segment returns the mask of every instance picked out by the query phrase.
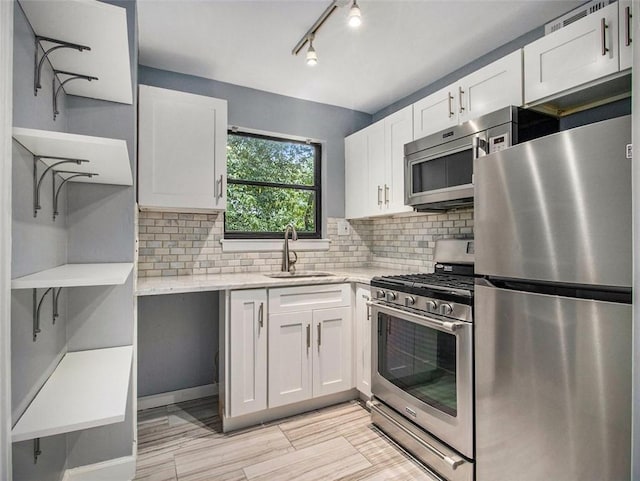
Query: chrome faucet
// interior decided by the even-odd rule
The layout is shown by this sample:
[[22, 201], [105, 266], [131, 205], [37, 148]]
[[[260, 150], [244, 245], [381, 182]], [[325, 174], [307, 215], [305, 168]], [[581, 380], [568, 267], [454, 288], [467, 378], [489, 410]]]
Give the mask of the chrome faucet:
[[293, 251], [290, 252], [295, 256], [292, 261], [290, 257], [289, 244], [289, 233], [291, 233], [291, 240], [296, 242], [297, 238], [297, 233], [294, 225], [291, 223], [286, 226], [284, 233], [284, 238], [283, 253], [281, 270], [284, 272], [295, 272], [295, 267], [294, 265], [297, 261], [297, 254]]

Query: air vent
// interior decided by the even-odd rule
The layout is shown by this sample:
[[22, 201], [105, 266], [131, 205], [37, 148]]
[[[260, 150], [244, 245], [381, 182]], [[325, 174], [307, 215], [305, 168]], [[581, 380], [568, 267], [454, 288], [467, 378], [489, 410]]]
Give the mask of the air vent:
[[566, 26], [571, 24], [576, 21], [598, 11], [603, 8], [614, 2], [616, 0], [594, 0], [585, 4], [550, 22], [545, 25], [545, 35], [555, 32]]

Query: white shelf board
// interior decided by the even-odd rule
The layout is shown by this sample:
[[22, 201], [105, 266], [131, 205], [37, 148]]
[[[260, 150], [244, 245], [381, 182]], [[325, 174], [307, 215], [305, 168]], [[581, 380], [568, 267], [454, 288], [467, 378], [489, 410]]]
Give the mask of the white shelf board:
[[28, 275], [19, 278], [13, 279], [11, 285], [12, 289], [46, 288], [53, 287], [72, 287], [91, 286], [120, 285], [124, 284], [133, 268], [133, 263], [94, 263], [92, 264], [67, 264]]
[[12, 430], [12, 441], [17, 442], [100, 426], [124, 421], [131, 369], [133, 347], [129, 346], [73, 352], [67, 353]]
[[[127, 145], [124, 140], [80, 135], [59, 132], [13, 127], [13, 138], [34, 155], [39, 156], [65, 157], [89, 160], [80, 164], [62, 164], [58, 169], [67, 171], [91, 173], [99, 174], [91, 178], [83, 177], [72, 179], [71, 182], [125, 185], [132, 185], [133, 181]], [[43, 158], [42, 162], [48, 165], [54, 164], [56, 160]]]
[[[37, 35], [87, 46], [92, 50], [80, 52], [70, 49], [58, 49], [48, 56], [55, 69], [98, 77], [98, 81], [74, 80], [65, 85], [64, 90], [68, 94], [123, 103], [132, 104], [132, 89], [126, 9], [93, 0], [69, 0], [61, 1], [39, 0], [20, 0], [20, 4], [30, 23]], [[42, 43], [45, 49], [55, 45], [50, 43]], [[52, 86], [43, 84], [44, 89]]]

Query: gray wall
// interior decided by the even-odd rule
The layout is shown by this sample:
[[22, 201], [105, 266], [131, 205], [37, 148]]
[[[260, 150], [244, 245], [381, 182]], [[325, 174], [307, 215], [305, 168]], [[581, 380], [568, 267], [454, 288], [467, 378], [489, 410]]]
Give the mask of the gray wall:
[[140, 397], [210, 384], [217, 382], [216, 354], [218, 349], [218, 292], [206, 292], [142, 297], [138, 299], [138, 322], [139, 338], [138, 391]]
[[[16, 277], [68, 262], [133, 261], [135, 244], [134, 222], [135, 188], [67, 183], [60, 200], [60, 215], [54, 223], [51, 219], [51, 183], [49, 177], [43, 183], [42, 210], [34, 220], [32, 212], [32, 157], [23, 147], [14, 142], [13, 175], [12, 277]], [[34, 344], [31, 338], [31, 291], [13, 291], [12, 296], [12, 413], [14, 423], [65, 351], [130, 344], [134, 341], [133, 280], [131, 276], [125, 286], [65, 289], [61, 296], [60, 317], [55, 326], [51, 325], [51, 298], [47, 297], [42, 310], [42, 332]], [[33, 60], [34, 36], [21, 9], [16, 4], [14, 43], [14, 126], [126, 139], [134, 171], [135, 167], [136, 101], [130, 106], [60, 94], [61, 112], [56, 121], [52, 120], [51, 66], [45, 62], [42, 85], [37, 97], [33, 95]], [[37, 464], [33, 464], [33, 445], [31, 441], [13, 444], [14, 481], [59, 481], [63, 469], [132, 454], [133, 399], [130, 392], [126, 422], [72, 434], [43, 438], [41, 442], [43, 453]], [[108, 1], [127, 9], [133, 86], [137, 84], [137, 38], [134, 0], [122, 1]]]
[[323, 141], [323, 156], [325, 160], [323, 167], [323, 217], [344, 217], [344, 137], [370, 124], [371, 116], [365, 113], [319, 103], [302, 100], [208, 79], [140, 66], [139, 71], [139, 83], [225, 99], [228, 101], [228, 119], [229, 125], [315, 139]]
[[[56, 222], [52, 222], [52, 187], [49, 177], [43, 182], [41, 209], [37, 218], [33, 218], [33, 159], [30, 153], [14, 141], [13, 145], [12, 200], [12, 277], [17, 277], [64, 263], [67, 257], [66, 212], [62, 208]], [[67, 293], [63, 292], [60, 299], [60, 317], [55, 326], [51, 322], [51, 295], [43, 303], [41, 323], [42, 331], [35, 344], [32, 340], [32, 290], [14, 290], [11, 297], [12, 423], [16, 422], [66, 349]], [[67, 118], [66, 99], [62, 95], [58, 120], [54, 122], [52, 118], [52, 72], [47, 64], [43, 69], [42, 88], [36, 97], [33, 93], [33, 70], [34, 38], [33, 33], [20, 7], [16, 3], [14, 11], [13, 120], [14, 126], [59, 131], [67, 131]], [[33, 464], [33, 443], [28, 441], [13, 444], [13, 481], [58, 480], [65, 466], [66, 458], [66, 434], [44, 439], [39, 464]], [[66, 202], [66, 192], [60, 198], [62, 207]]]
[[[634, 74], [632, 87], [633, 99], [632, 134], [633, 150], [632, 171], [633, 217], [634, 275], [633, 296], [633, 351], [634, 355], [633, 364], [633, 415], [632, 438], [632, 480], [640, 480], [640, 76]], [[640, 67], [640, 44], [633, 42], [633, 51], [634, 71]], [[640, 38], [640, 23], [639, 16], [635, 14], [633, 24], [633, 38]], [[640, 2], [634, 1], [634, 9], [640, 8]]]

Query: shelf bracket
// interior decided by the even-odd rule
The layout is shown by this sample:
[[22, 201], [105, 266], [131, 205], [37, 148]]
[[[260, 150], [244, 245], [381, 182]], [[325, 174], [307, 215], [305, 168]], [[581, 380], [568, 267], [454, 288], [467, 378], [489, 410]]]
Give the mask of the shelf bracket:
[[37, 464], [38, 458], [42, 453], [40, 446], [40, 438], [35, 438], [34, 441], [33, 446], [34, 464]]
[[38, 300], [38, 289], [34, 287], [32, 296], [33, 308], [33, 342], [36, 342], [37, 336], [41, 331], [40, 326], [40, 313], [43, 302], [48, 293], [52, 292], [52, 322], [55, 326], [55, 322], [59, 315], [58, 305], [59, 297], [62, 287], [57, 288], [51, 287], [46, 289], [43, 295]]
[[[41, 87], [41, 73], [44, 62], [52, 52], [59, 49], [68, 48], [77, 50], [81, 52], [84, 51], [91, 51], [90, 47], [63, 41], [43, 36], [36, 36], [35, 39], [34, 76], [34, 95], [37, 96], [38, 91]], [[43, 47], [41, 42], [47, 42], [57, 44], [47, 50]], [[39, 47], [41, 47], [43, 51], [43, 55], [39, 59]]]
[[[57, 100], [59, 92], [63, 89], [64, 85], [73, 80], [81, 79], [86, 80], [90, 82], [93, 80], [98, 80], [97, 77], [70, 72], [58, 70], [54, 70], [54, 75], [52, 83], [53, 99], [53, 120], [55, 121], [58, 114], [59, 114]], [[62, 81], [60, 81], [60, 85], [56, 88], [56, 79], [58, 75], [67, 75], [70, 77]]]
[[[89, 162], [89, 160], [63, 157], [45, 156], [41, 156], [33, 155], [34, 165], [33, 171], [34, 207], [34, 217], [37, 217], [38, 210], [41, 209], [40, 200], [40, 189], [42, 181], [48, 171], [59, 165], [67, 163], [74, 163], [78, 165], [84, 162]], [[38, 175], [38, 162], [44, 158], [59, 161], [49, 166], [43, 171], [41, 175]]]
[[59, 302], [59, 297], [62, 290], [62, 286], [58, 288], [54, 288], [53, 299], [53, 310], [52, 323], [54, 326], [56, 321], [59, 316], [59, 308], [58, 310]]
[[[100, 174], [95, 173], [81, 173], [72, 171], [52, 170], [53, 196], [53, 220], [55, 221], [57, 215], [59, 214], [58, 209], [58, 200], [60, 192], [65, 183], [69, 181], [74, 178], [81, 177], [86, 177], [91, 178]], [[56, 174], [73, 174], [66, 178], [62, 177], [62, 181], [56, 188]]]

